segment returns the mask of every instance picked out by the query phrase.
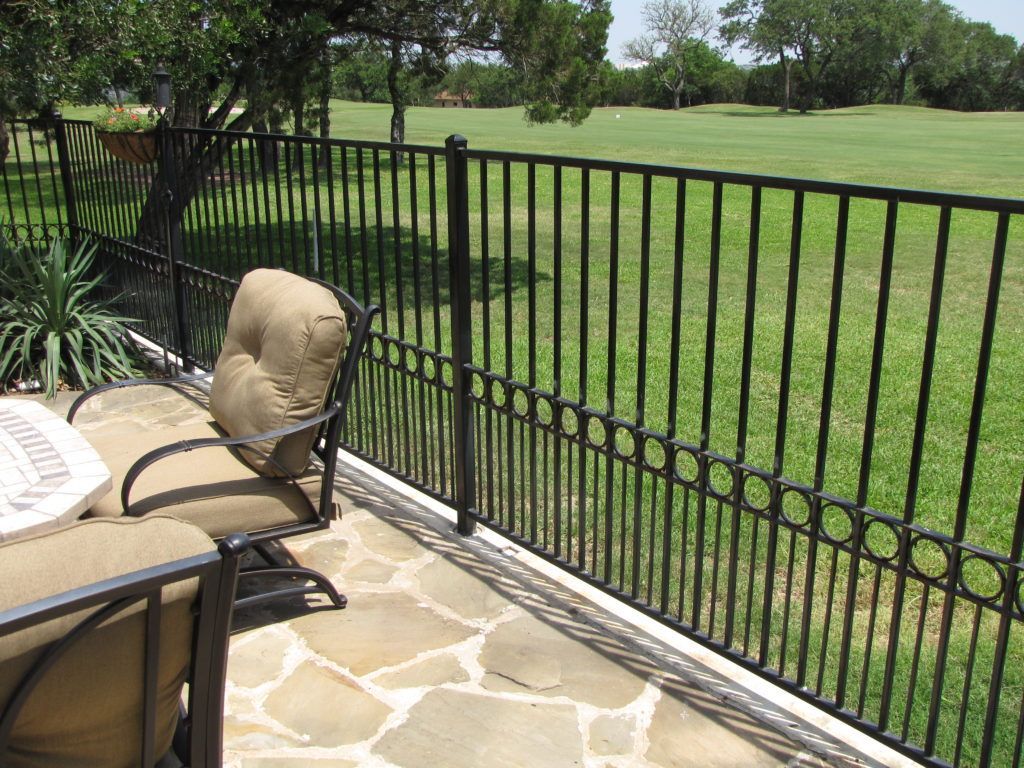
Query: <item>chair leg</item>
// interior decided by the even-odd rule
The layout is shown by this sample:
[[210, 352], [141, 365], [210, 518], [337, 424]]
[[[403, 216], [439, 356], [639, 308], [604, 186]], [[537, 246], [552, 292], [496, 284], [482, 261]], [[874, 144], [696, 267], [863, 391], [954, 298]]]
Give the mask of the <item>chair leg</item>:
[[337, 591], [331, 582], [322, 574], [312, 569], [299, 566], [277, 565], [271, 556], [271, 566], [254, 566], [242, 569], [239, 573], [239, 583], [245, 578], [256, 577], [279, 577], [311, 581], [314, 585], [288, 587], [261, 593], [238, 599], [234, 603], [235, 610], [273, 599], [317, 593], [324, 593], [337, 609], [344, 609], [347, 604], [347, 597]]

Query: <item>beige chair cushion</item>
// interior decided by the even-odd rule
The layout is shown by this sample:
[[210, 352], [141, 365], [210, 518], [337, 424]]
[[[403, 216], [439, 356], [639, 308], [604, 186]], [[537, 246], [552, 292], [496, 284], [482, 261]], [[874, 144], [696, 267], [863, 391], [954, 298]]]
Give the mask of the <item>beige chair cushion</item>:
[[[144, 654], [144, 614], [139, 603], [83, 637], [48, 671], [26, 703], [14, 727], [8, 752], [0, 757], [0, 764], [9, 768], [49, 767], [110, 768], [138, 766], [141, 749], [142, 673]], [[0, 545], [0, 611], [78, 587], [215, 549], [210, 537], [194, 526], [159, 514], [144, 519], [94, 520]], [[197, 592], [195, 579], [165, 589], [157, 690], [156, 745], [158, 755], [170, 749], [182, 688], [190, 661], [193, 628], [191, 605]], [[6, 703], [16, 685], [48, 644], [62, 637], [90, 612], [82, 612], [4, 637], [0, 643], [0, 702]]]
[[[281, 270], [257, 269], [244, 276], [230, 311], [223, 348], [217, 362], [210, 400], [210, 413], [229, 435], [236, 437], [277, 430], [322, 412], [347, 342], [347, 321], [334, 295], [324, 287]], [[282, 465], [289, 473], [299, 474], [308, 466], [315, 428], [277, 440], [268, 440], [256, 446]], [[271, 476], [281, 475], [275, 466], [253, 453], [242, 455], [258, 472]]]
[[[179, 454], [161, 460], [150, 467], [135, 481], [130, 499], [132, 509], [145, 513], [159, 510], [196, 524], [212, 537], [219, 538], [237, 531], [254, 533], [278, 526], [315, 520], [316, 516], [302, 499], [303, 494], [318, 508], [322, 477], [315, 468], [307, 468], [298, 479], [301, 493], [287, 481], [260, 476], [226, 447], [210, 447]], [[120, 492], [125, 474], [135, 461], [150, 450], [180, 441], [223, 436], [213, 421], [148, 431], [137, 431], [128, 436], [117, 422], [113, 420], [109, 432], [97, 423], [85, 434], [111, 471], [114, 490], [101, 499], [89, 512], [90, 517], [114, 517], [122, 515]]]

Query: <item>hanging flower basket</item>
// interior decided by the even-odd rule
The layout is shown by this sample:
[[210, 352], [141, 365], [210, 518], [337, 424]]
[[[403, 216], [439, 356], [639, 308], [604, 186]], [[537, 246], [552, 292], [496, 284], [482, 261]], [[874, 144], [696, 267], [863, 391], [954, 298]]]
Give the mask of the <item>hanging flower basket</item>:
[[105, 148], [116, 157], [129, 163], [146, 164], [153, 162], [158, 155], [157, 131], [153, 130], [134, 132], [109, 132], [97, 130], [96, 135]]

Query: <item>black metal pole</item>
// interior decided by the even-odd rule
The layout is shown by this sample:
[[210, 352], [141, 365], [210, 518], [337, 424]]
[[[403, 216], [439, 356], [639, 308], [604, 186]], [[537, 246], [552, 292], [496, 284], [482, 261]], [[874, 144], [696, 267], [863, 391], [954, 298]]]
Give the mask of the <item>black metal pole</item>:
[[183, 249], [178, 206], [177, 183], [174, 149], [167, 111], [170, 104], [169, 77], [160, 66], [154, 74], [157, 95], [156, 105], [164, 110], [159, 123], [160, 144], [161, 180], [160, 191], [164, 223], [164, 248], [167, 259], [168, 278], [170, 282], [172, 295], [171, 308], [173, 329], [180, 359], [186, 372], [192, 372], [194, 368], [191, 340], [191, 331], [187, 312], [186, 289], [180, 271], [180, 265], [183, 261]]
[[68, 234], [72, 242], [76, 242], [76, 233], [78, 225], [78, 221], [73, 181], [73, 174], [70, 159], [70, 155], [65, 124], [61, 113], [55, 110], [52, 115], [61, 180], [65, 201], [65, 211], [68, 229]]
[[455, 487], [458, 533], [471, 536], [475, 528], [475, 520], [469, 515], [475, 496], [475, 475], [474, 427], [466, 366], [472, 364], [472, 340], [469, 247], [469, 225], [466, 148], [467, 140], [459, 135], [451, 135], [446, 140], [446, 161], [447, 195], [453, 372]]

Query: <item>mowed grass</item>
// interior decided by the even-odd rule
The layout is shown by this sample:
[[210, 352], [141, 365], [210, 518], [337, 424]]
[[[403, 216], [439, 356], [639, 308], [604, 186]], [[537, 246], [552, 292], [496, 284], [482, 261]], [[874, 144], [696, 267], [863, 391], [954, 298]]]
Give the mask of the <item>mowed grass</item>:
[[[642, 178], [622, 173], [619, 183], [615, 272], [612, 263], [612, 174], [589, 174], [588, 243], [581, 243], [581, 172], [566, 168], [561, 178], [561, 241], [554, 243], [555, 179], [551, 167], [536, 166], [533, 221], [534, 275], [528, 275], [530, 222], [527, 168], [513, 163], [505, 191], [501, 164], [487, 164], [488, 199], [481, 198], [481, 164], [470, 163], [471, 242], [474, 286], [475, 363], [490, 355], [493, 370], [617, 416], [665, 432], [670, 402], [677, 406], [676, 436], [700, 445], [708, 334], [712, 184], [691, 181], [686, 189], [680, 349], [671, 350], [676, 182], [655, 178], [652, 184], [649, 268], [641, 271]], [[1006, 197], [1024, 197], [1024, 114], [965, 114], [917, 108], [874, 106], [803, 115], [740, 105], [714, 105], [675, 112], [630, 108], [598, 108], [582, 126], [526, 125], [520, 109], [480, 110], [409, 109], [406, 142], [438, 147], [451, 132], [466, 135], [470, 147], [589, 157]], [[804, 204], [800, 258], [795, 273], [790, 262], [793, 194], [765, 189], [761, 206], [755, 304], [748, 308], [750, 187], [725, 186], [720, 246], [709, 448], [732, 458], [737, 453], [741, 366], [747, 313], [754, 317], [746, 461], [769, 470], [780, 458], [784, 475], [809, 486], [814, 482], [828, 323], [832, 305], [837, 198], [808, 194]], [[872, 463], [861, 465], [869, 381], [877, 315], [886, 204], [852, 200], [824, 490], [857, 501], [865, 471], [871, 476], [863, 500], [889, 515], [904, 516], [936, 247], [938, 208], [903, 205], [899, 207]], [[945, 273], [935, 367], [914, 520], [947, 535], [955, 533], [982, 322], [989, 283], [996, 216], [955, 210]], [[1017, 509], [1024, 456], [1024, 359], [1024, 224], [1014, 216], [1010, 228], [977, 468], [967, 511], [966, 540], [1008, 554]], [[381, 211], [375, 209], [370, 154], [365, 155], [366, 180], [357, 188], [354, 155], [349, 157], [350, 225], [356, 229], [358, 195], [366, 201], [366, 253], [373, 275], [370, 285], [348, 286], [389, 306], [389, 333], [398, 334], [397, 294], [404, 294], [404, 336], [412, 339], [416, 318], [429, 330], [435, 310], [442, 315], [440, 346], [448, 352], [446, 293], [434, 308], [430, 269], [420, 270], [420, 306], [415, 306], [409, 164], [398, 170], [398, 231], [394, 227], [389, 157], [382, 154]], [[336, 101], [332, 105], [332, 134], [338, 138], [382, 140], [387, 134], [390, 106]], [[791, 390], [786, 408], [779, 408], [787, 292], [796, 277]], [[196, 240], [195, 258], [212, 269], [242, 262], [227, 237]], [[422, 155], [417, 159], [418, 231], [424, 265], [429, 251], [428, 172]], [[309, 218], [312, 205], [293, 172], [290, 215]], [[437, 162], [440, 257], [445, 258], [444, 164]], [[318, 241], [329, 262], [329, 222], [314, 239], [304, 230], [299, 249]], [[586, 392], [580, 392], [581, 322], [587, 324]], [[674, 352], [678, 356], [679, 390], [667, 391]], [[776, 450], [780, 414], [789, 422], [781, 457]], [[291, 255], [283, 264], [312, 263], [311, 254]], [[91, 117], [93, 108], [71, 108], [67, 117]], [[405, 262], [400, 272], [394, 265], [396, 236]], [[643, 350], [637, 333], [642, 317], [649, 325]], [[337, 217], [343, 211], [339, 182], [334, 189]], [[506, 232], [503, 204], [506, 191], [511, 208]], [[577, 299], [585, 290], [589, 304], [581, 314]], [[485, 228], [489, 259], [486, 276], [483, 259]], [[584, 255], [587, 260], [587, 286], [581, 280]], [[277, 220], [272, 205], [263, 226]], [[614, 325], [608, 306], [615, 293]], [[556, 307], [556, 281], [563, 301]], [[644, 381], [636, 374], [643, 358]]]
[[[676, 112], [626, 107], [597, 108], [581, 126], [526, 124], [521, 109], [448, 110], [433, 108], [412, 108], [407, 112], [407, 143], [437, 145], [454, 132], [467, 137], [470, 148], [507, 150], [654, 163], [857, 183], [1024, 198], [1024, 113], [960, 113], [921, 108], [877, 105], [801, 115], [795, 112], [783, 114], [771, 108], [736, 105], [709, 105]], [[390, 106], [335, 101], [332, 105], [332, 137], [386, 141]]]
[[[519, 110], [409, 110], [407, 142], [437, 146], [453, 131], [468, 137], [471, 148], [538, 152], [1012, 197], [1024, 194], [1024, 114], [969, 114], [877, 106], [801, 116], [729, 104], [672, 112], [620, 108], [598, 109], [582, 127], [526, 125]], [[691, 182], [687, 190], [679, 392], [668, 393], [674, 253], [675, 182], [654, 179], [647, 306], [640, 304], [641, 178], [625, 174], [620, 178], [616, 273], [611, 274], [611, 174], [590, 174], [587, 396], [580, 401], [632, 421], [637, 415], [638, 358], [645, 356], [644, 424], [664, 431], [668, 402], [677, 399], [679, 437], [699, 444], [708, 308], [711, 184]], [[944, 533], [953, 534], [995, 230], [995, 215], [956, 211], [953, 217], [916, 521]], [[903, 517], [935, 256], [938, 208], [903, 205], [899, 212], [868, 503], [887, 513]], [[1024, 237], [1021, 220], [1011, 222], [978, 471], [967, 528], [968, 540], [1004, 553], [1009, 549], [1024, 464], [1024, 424], [1020, 414]], [[826, 489], [851, 499], [857, 496], [871, 354], [874, 350], [885, 204], [854, 200], [851, 207]], [[833, 278], [837, 199], [809, 194], [805, 200], [784, 473], [812, 485]], [[566, 169], [562, 177], [561, 253], [555, 261], [553, 171], [538, 165], [535, 183], [534, 384], [554, 391], [555, 274], [562, 286], [560, 392], [579, 396], [581, 257], [580, 172]], [[770, 469], [774, 458], [787, 293], [790, 277], [791, 193], [765, 190], [762, 203], [747, 453], [750, 463]], [[750, 189], [729, 185], [724, 189], [710, 448], [735, 457], [748, 271]], [[529, 231], [527, 171], [515, 164], [510, 173], [511, 354], [513, 378], [529, 381], [530, 299], [526, 272]], [[506, 370], [502, 166], [488, 164], [489, 344], [496, 371]], [[337, 103], [331, 128], [337, 137], [380, 139], [388, 122], [387, 105]], [[484, 348], [480, 166], [469, 165], [478, 363]], [[641, 313], [649, 324], [645, 351], [636, 344]], [[615, 328], [609, 327], [608, 302], [614, 284], [617, 306]], [[614, 387], [609, 387], [608, 360], [615, 346]], [[390, 203], [389, 180], [384, 179], [383, 205]]]
[[[713, 187], [705, 181], [686, 184], [679, 344], [673, 349], [672, 305], [676, 267], [676, 182], [655, 177], [651, 182], [649, 263], [642, 267], [643, 176], [590, 172], [588, 207], [582, 205], [583, 173], [565, 168], [558, 189], [552, 167], [536, 164], [531, 195], [528, 166], [498, 164], [469, 163], [475, 364], [630, 422], [666, 433], [671, 404], [677, 412], [674, 435], [732, 458], [742, 437], [748, 463], [814, 486], [820, 445], [825, 444], [824, 490], [900, 518], [908, 513], [908, 485], [935, 261], [938, 209], [903, 204], [899, 207], [871, 462], [863, 462], [864, 431], [878, 307], [886, 204], [852, 200], [842, 290], [834, 388], [826, 443], [821, 422], [827, 335], [833, 303], [838, 199], [810, 193], [804, 201], [799, 259], [792, 263], [793, 193], [764, 189], [756, 261], [750, 262], [751, 189], [737, 184], [724, 187], [717, 291], [710, 292]], [[823, 545], [812, 560], [805, 538], [783, 535], [769, 554], [765, 527], [712, 502], [705, 513], [676, 493], [671, 532], [659, 517], [665, 487], [618, 467], [606, 475], [604, 459], [589, 451], [585, 486], [567, 482], [568, 444], [520, 430], [507, 451], [511, 423], [478, 418], [480, 468], [494, 451], [505, 485], [481, 471], [481, 499], [495, 498], [496, 509], [480, 509], [529, 537], [533, 513], [542, 519], [540, 539], [550, 543], [552, 513], [587, 508], [587, 550], [579, 564], [609, 583], [657, 596], [661, 587], [661, 541], [671, 536], [669, 613], [689, 614], [698, 568], [715, 593], [699, 596], [703, 626], [721, 640], [723, 615], [752, 624], [751, 649], [761, 640], [768, 554], [776, 556], [774, 595], [767, 627], [768, 664], [791, 674], [801, 645], [823, 677], [824, 696], [839, 686], [837, 653], [849, 558]], [[471, 148], [522, 151], [1008, 197], [1024, 197], [1024, 114], [966, 115], [911, 108], [870, 107], [803, 116], [732, 105], [671, 112], [622, 108], [600, 109], [582, 127], [525, 125], [521, 110], [409, 110], [407, 142], [438, 147], [451, 132], [466, 135]], [[916, 523], [952, 536], [962, 514], [966, 541], [1007, 555], [1014, 534], [1024, 455], [1024, 221], [1011, 219], [976, 470], [969, 498], [962, 498], [962, 475], [991, 266], [996, 215], [956, 210], [953, 214], [918, 491], [912, 498]], [[311, 222], [314, 196], [326, 212], [330, 191], [324, 184], [273, 190], [260, 226], [227, 214], [215, 219], [222, 232], [243, 225], [242, 248], [280, 239], [277, 202], [290, 224], [275, 262], [301, 269], [318, 262], [361, 298], [387, 304], [389, 334], [415, 340], [419, 321], [427, 347], [450, 351], [443, 161], [437, 164], [437, 243], [430, 240], [428, 164], [422, 156], [393, 170], [385, 151], [379, 190], [372, 184], [372, 154], [364, 153], [365, 181], [355, 179], [356, 153], [348, 151], [349, 179], [336, 178], [334, 221]], [[893, 695], [908, 694], [916, 643], [923, 647], [909, 715], [898, 700], [888, 727], [923, 742], [942, 601], [938, 592], [912, 581], [902, 607]], [[865, 719], [878, 718], [894, 581], [865, 562], [853, 589], [853, 645], [845, 682], [862, 701]], [[972, 631], [971, 610], [961, 600], [955, 612], [937, 753], [952, 761], [959, 697], [974, 642], [978, 646], [966, 730], [965, 764], [974, 761], [988, 689], [984, 671], [992, 654], [993, 614]], [[1014, 623], [997, 745], [997, 764], [1010, 763], [1021, 688], [1021, 633]], [[384, 140], [390, 107], [335, 102], [331, 129], [336, 138]], [[190, 260], [233, 275], [244, 267], [236, 239], [198, 234], [188, 240]], [[743, 351], [749, 316], [752, 346], [747, 430], [738, 435]], [[784, 404], [782, 365], [790, 295], [795, 297], [789, 397]], [[725, 603], [724, 572], [735, 529], [740, 572], [734, 603]], [[914, 550], [914, 563], [928, 573], [941, 573], [946, 556], [928, 541]], [[999, 589], [998, 577], [983, 567], [968, 569], [967, 584], [982, 594]], [[830, 534], [841, 540], [850, 530], [842, 515], [822, 513]], [[194, 206], [195, 220], [211, 221], [201, 210], [228, 198], [222, 188]], [[710, 304], [715, 303], [713, 374], [707, 377]], [[892, 552], [893, 538], [875, 526], [873, 550]], [[627, 544], [635, 508], [643, 515], [639, 545]], [[787, 496], [791, 520], [807, 518], [796, 494]], [[417, 216], [411, 215], [411, 168], [416, 168]], [[707, 393], [712, 406], [706, 434], [702, 422]], [[703, 553], [693, 543], [699, 528], [707, 539]], [[812, 594], [806, 629], [800, 604]], [[826, 605], [836, 600], [831, 625], [825, 625]], [[638, 559], [641, 583], [627, 583]], [[346, 187], [351, 205], [347, 223], [342, 214]], [[344, 244], [345, 224], [351, 227], [353, 251]], [[609, 517], [612, 539], [598, 543]], [[358, 219], [359, 197], [365, 204], [365, 228]], [[420, 270], [412, 268], [414, 245], [419, 246]], [[674, 361], [680, 385], [668, 387]], [[576, 544], [563, 530], [563, 553]], [[780, 417], [788, 422], [780, 452]], [[433, 244], [439, 283], [435, 303]], [[636, 447], [619, 435], [624, 453]]]

